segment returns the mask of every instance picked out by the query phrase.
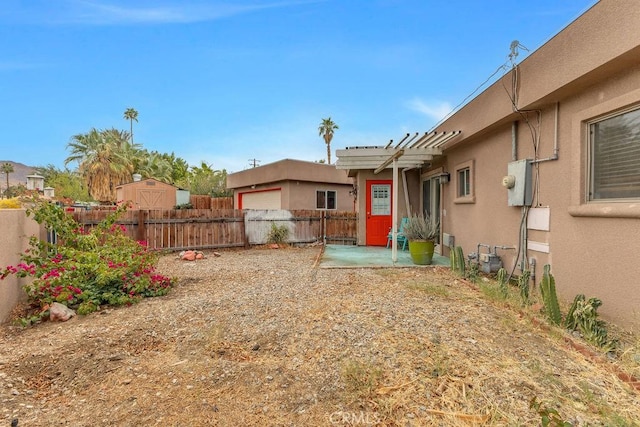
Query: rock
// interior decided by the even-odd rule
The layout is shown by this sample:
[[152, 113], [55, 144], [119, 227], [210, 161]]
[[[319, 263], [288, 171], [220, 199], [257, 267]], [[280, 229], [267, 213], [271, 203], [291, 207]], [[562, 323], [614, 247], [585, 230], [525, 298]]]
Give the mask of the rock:
[[203, 253], [201, 252], [197, 252], [195, 258], [198, 259], [203, 259], [204, 257]]
[[194, 251], [188, 250], [190, 251], [185, 251], [181, 258], [182, 260], [193, 261], [196, 259], [196, 254]]
[[75, 311], [58, 302], [54, 302], [49, 308], [50, 316], [50, 321], [67, 321], [72, 317], [76, 315]]
[[214, 257], [220, 257], [221, 255], [221, 253], [217, 252], [213, 252]]

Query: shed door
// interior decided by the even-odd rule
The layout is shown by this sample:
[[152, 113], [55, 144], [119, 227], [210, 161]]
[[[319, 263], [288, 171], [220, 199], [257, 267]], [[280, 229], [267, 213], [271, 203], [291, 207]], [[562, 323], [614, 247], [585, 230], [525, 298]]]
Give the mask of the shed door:
[[385, 246], [387, 242], [387, 238], [392, 221], [391, 211], [392, 195], [392, 180], [367, 180], [366, 217], [366, 245], [371, 246]]
[[165, 190], [149, 189], [138, 189], [137, 192], [138, 209], [159, 209], [163, 208], [163, 204], [165, 195]]
[[239, 198], [239, 209], [281, 209], [281, 189], [274, 189], [272, 190], [240, 193]]

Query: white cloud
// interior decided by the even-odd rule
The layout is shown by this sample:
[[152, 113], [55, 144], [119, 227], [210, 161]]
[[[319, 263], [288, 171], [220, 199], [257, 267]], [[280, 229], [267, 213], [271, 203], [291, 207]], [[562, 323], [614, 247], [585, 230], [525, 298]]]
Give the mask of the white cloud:
[[415, 98], [407, 102], [407, 107], [412, 110], [424, 115], [431, 119], [435, 119], [436, 121], [440, 121], [445, 117], [451, 112], [453, 107], [447, 102], [442, 102], [428, 103], [423, 100], [419, 98]]

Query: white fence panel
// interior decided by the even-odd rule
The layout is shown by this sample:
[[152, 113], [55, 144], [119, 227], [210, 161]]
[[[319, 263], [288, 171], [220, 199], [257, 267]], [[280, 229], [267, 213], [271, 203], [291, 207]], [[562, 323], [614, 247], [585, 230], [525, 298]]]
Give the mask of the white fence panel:
[[289, 231], [289, 239], [294, 238], [295, 226], [294, 216], [289, 210], [272, 210], [250, 209], [245, 211], [245, 234], [249, 244], [266, 244], [271, 230], [272, 224], [279, 226], [285, 225]]

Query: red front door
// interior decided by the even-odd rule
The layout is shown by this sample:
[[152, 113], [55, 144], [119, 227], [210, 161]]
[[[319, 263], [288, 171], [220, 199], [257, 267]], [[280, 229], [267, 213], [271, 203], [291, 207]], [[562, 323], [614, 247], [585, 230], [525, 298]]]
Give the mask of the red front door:
[[392, 180], [366, 180], [367, 191], [366, 202], [366, 246], [386, 246], [388, 233], [392, 223], [391, 209], [392, 205], [392, 193], [391, 195], [392, 184]]

